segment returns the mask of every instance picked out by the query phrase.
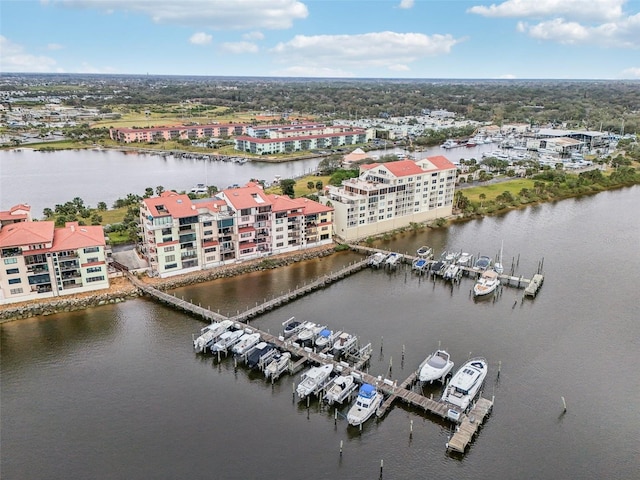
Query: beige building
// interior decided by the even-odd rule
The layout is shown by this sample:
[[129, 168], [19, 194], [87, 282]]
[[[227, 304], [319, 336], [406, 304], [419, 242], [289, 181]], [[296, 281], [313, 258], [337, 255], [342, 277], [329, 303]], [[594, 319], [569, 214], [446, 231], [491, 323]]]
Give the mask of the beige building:
[[142, 253], [149, 263], [153, 274], [164, 277], [215, 267], [231, 263], [328, 244], [332, 242], [332, 208], [305, 198], [292, 199], [287, 196], [266, 194], [258, 184], [251, 183], [244, 187], [227, 189], [214, 198], [192, 201], [187, 195], [164, 191], [160, 197], [144, 199], [141, 206]]
[[76, 222], [68, 222], [64, 228], [55, 228], [53, 221], [43, 221], [33, 222], [25, 220], [20, 222], [3, 223], [0, 232], [0, 304], [47, 298], [109, 288], [105, 250], [105, 241], [103, 229], [99, 226], [81, 226]]
[[352, 241], [383, 233], [415, 223], [420, 223], [442, 217], [450, 216], [452, 212], [456, 174], [456, 166], [443, 156], [436, 156], [417, 161], [409, 160], [365, 165], [361, 166], [359, 177], [343, 181], [340, 187], [330, 186], [326, 187], [324, 201], [335, 209], [334, 216], [334, 229], [336, 236], [346, 241]]

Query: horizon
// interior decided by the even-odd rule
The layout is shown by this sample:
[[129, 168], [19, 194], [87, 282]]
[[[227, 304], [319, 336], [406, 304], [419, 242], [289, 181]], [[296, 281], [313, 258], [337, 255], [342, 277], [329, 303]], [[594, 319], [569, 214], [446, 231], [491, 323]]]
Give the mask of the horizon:
[[177, 4], [164, 0], [16, 0], [3, 2], [0, 68], [2, 74], [83, 74], [266, 78], [430, 80], [640, 80], [640, 2], [636, 0], [552, 0], [541, 2], [537, 0], [344, 0], [340, 2], [321, 0], [185, 0]]

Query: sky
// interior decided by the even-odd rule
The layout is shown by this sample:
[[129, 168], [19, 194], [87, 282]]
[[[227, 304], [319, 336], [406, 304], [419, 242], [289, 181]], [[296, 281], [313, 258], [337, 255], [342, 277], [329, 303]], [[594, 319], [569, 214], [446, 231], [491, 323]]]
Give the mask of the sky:
[[640, 0], [283, 0], [0, 0], [0, 72], [81, 73], [228, 76], [384, 78], [640, 79]]

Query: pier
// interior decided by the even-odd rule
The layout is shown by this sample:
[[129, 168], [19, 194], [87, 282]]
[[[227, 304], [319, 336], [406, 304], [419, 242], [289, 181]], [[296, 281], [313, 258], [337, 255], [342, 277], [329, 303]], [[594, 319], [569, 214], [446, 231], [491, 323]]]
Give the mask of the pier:
[[[380, 376], [376, 377], [362, 370], [370, 359], [372, 348], [370, 343], [354, 349], [341, 360], [325, 352], [302, 346], [295, 341], [295, 336], [289, 339], [266, 332], [249, 325], [247, 320], [330, 284], [365, 268], [368, 264], [368, 257], [360, 261], [349, 264], [337, 272], [322, 276], [316, 280], [242, 312], [228, 318], [211, 310], [159, 290], [152, 286], [143, 282], [130, 272], [125, 272], [131, 282], [144, 293], [161, 302], [204, 319], [210, 322], [230, 320], [235, 324], [235, 328], [249, 328], [260, 335], [262, 341], [270, 343], [280, 350], [291, 354], [288, 371], [293, 375], [306, 364], [323, 365], [332, 364], [335, 371], [344, 375], [352, 374], [357, 382], [373, 384], [386, 398], [376, 412], [378, 418], [382, 418], [398, 399], [411, 406], [430, 414], [455, 422], [448, 414], [450, 408], [447, 403], [424, 396], [412, 390], [418, 376], [415, 371], [401, 383]], [[470, 413], [460, 416], [456, 434], [447, 444], [447, 449], [463, 453], [491, 409], [493, 402], [479, 397]], [[413, 257], [403, 256], [403, 260]]]

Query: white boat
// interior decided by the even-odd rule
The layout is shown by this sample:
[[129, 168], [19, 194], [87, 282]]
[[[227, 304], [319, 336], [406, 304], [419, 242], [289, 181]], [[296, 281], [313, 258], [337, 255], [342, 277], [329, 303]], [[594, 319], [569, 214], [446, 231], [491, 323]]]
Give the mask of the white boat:
[[265, 377], [268, 378], [276, 379], [288, 368], [291, 355], [288, 351], [283, 353], [277, 354], [273, 357], [264, 370]]
[[457, 142], [451, 139], [447, 139], [441, 146], [443, 148], [447, 149], [454, 148], [460, 146]]
[[323, 349], [329, 345], [334, 334], [331, 330], [325, 328], [325, 329], [321, 330], [316, 338], [314, 343], [318, 349]]
[[462, 267], [470, 267], [472, 263], [472, 255], [468, 253], [464, 252], [462, 252], [459, 257], [457, 261], [457, 264]]
[[232, 352], [237, 355], [243, 355], [247, 352], [260, 341], [260, 333], [245, 333], [240, 339], [232, 348]]
[[333, 364], [327, 364], [319, 367], [313, 367], [303, 373], [301, 377], [301, 381], [298, 385], [296, 391], [299, 398], [304, 399], [309, 395], [314, 394], [324, 387], [328, 381], [333, 369]]
[[229, 329], [234, 323], [230, 320], [222, 320], [224, 321], [212, 323], [201, 329], [201, 333], [194, 341], [194, 348], [196, 352], [201, 353], [205, 352], [209, 348], [210, 348], [220, 335]]
[[391, 268], [395, 268], [399, 265], [402, 258], [402, 257], [399, 253], [393, 252], [387, 256], [387, 257], [385, 261], [385, 266]]
[[502, 264], [503, 248], [503, 242], [502, 242], [499, 256], [499, 260], [495, 263], [493, 268], [497, 273], [501, 275], [504, 271], [503, 262]]
[[444, 350], [437, 350], [427, 357], [418, 368], [418, 381], [425, 383], [443, 379], [447, 376], [454, 366], [454, 362], [450, 360], [450, 355]]
[[305, 322], [305, 326], [298, 332], [298, 336], [297, 338], [300, 343], [310, 342], [314, 340], [321, 331], [326, 328], [326, 325], [318, 325], [312, 322]]
[[190, 193], [197, 194], [195, 195], [207, 194], [208, 190], [205, 184], [199, 183], [190, 190]]
[[415, 259], [412, 265], [412, 270], [420, 272], [422, 272], [428, 269], [429, 265], [429, 263], [427, 259], [423, 258], [418, 258], [416, 259]]
[[433, 250], [431, 247], [427, 246], [421, 246], [416, 252], [417, 256], [420, 258], [429, 259], [433, 258]]
[[500, 284], [500, 280], [497, 272], [491, 269], [490, 269], [483, 272], [483, 273], [476, 283], [473, 288], [473, 292], [475, 297], [484, 296], [488, 295], [494, 292]]
[[368, 261], [368, 265], [374, 268], [378, 268], [383, 265], [385, 260], [388, 256], [384, 253], [382, 252], [377, 252], [375, 253], [369, 257]]
[[458, 259], [460, 255], [460, 252], [448, 251], [444, 251], [441, 256], [441, 260], [448, 264], [450, 264], [455, 263]]
[[351, 374], [346, 375], [340, 375], [336, 377], [328, 384], [324, 398], [325, 401], [330, 405], [337, 403], [341, 404], [357, 387], [357, 384]]
[[442, 397], [443, 401], [455, 407], [453, 410], [459, 413], [465, 412], [478, 394], [488, 371], [486, 359], [477, 357], [467, 361], [454, 375], [446, 388]]
[[295, 317], [291, 317], [291, 318], [284, 322], [283, 323], [283, 334], [284, 338], [288, 338], [303, 328], [303, 323], [296, 320]]
[[357, 399], [354, 404], [347, 413], [347, 418], [349, 425], [358, 426], [365, 422], [375, 412], [382, 402], [383, 396], [373, 385], [365, 383], [360, 387]]
[[227, 331], [221, 334], [217, 341], [212, 345], [211, 350], [213, 352], [225, 352], [239, 341], [242, 336], [245, 332], [242, 330], [234, 330], [230, 331]]
[[332, 345], [332, 349], [334, 353], [339, 355], [343, 352], [348, 352], [356, 346], [358, 340], [356, 336], [347, 332], [341, 332], [335, 339]]
[[455, 263], [451, 263], [453, 264], [448, 265], [444, 271], [443, 275], [443, 279], [446, 280], [452, 281], [452, 282], [460, 280], [462, 273], [460, 266]]

